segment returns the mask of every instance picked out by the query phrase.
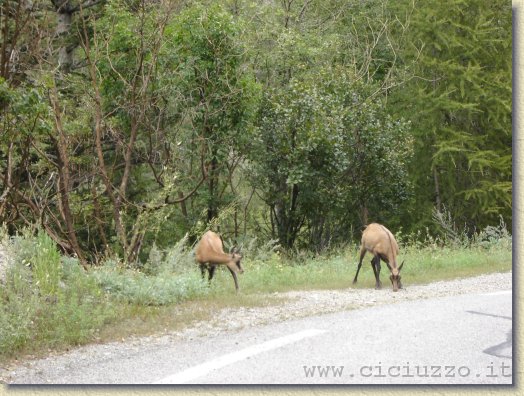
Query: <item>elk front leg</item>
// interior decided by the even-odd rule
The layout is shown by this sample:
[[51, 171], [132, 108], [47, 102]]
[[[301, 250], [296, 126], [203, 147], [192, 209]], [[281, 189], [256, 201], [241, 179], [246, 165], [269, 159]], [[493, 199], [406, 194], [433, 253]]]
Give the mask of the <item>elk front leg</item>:
[[204, 279], [205, 278], [206, 266], [205, 264], [200, 264], [199, 266], [200, 268], [202, 279]]
[[208, 282], [212, 282], [211, 281], [214, 275], [216, 267], [216, 265], [212, 265], [208, 267], [208, 272], [209, 276], [208, 278]]
[[237, 276], [235, 272], [236, 271], [234, 271], [228, 267], [228, 269], [230, 272], [232, 274], [235, 285], [236, 292], [238, 293], [239, 289]]

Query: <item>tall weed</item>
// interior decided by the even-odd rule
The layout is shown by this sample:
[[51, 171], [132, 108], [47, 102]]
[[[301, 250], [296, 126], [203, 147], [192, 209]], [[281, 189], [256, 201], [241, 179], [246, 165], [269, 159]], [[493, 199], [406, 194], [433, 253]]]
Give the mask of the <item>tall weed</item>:
[[166, 305], [175, 303], [206, 294], [207, 290], [206, 284], [202, 281], [197, 273], [197, 268], [195, 265], [192, 273], [181, 274], [171, 273], [165, 270], [156, 275], [150, 275], [134, 270], [111, 267], [103, 267], [93, 272], [93, 276], [99, 286], [109, 295], [116, 300], [127, 303], [150, 306]]
[[19, 351], [37, 349], [42, 346], [72, 345], [86, 342], [94, 337], [99, 329], [111, 316], [112, 310], [106, 298], [92, 277], [83, 270], [76, 259], [61, 257], [56, 247], [45, 233], [39, 230], [34, 236], [31, 230], [27, 229], [7, 242], [7, 246], [10, 257], [10, 264], [7, 270], [5, 280], [0, 285], [0, 355], [9, 356]]

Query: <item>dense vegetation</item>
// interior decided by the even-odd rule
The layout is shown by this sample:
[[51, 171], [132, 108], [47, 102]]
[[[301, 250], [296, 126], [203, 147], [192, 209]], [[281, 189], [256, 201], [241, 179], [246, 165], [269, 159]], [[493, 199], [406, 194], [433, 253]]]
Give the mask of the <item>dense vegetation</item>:
[[422, 2], [286, 0], [279, 1], [103, 0], [4, 0], [1, 5], [0, 104], [0, 220], [11, 234], [33, 223], [45, 230], [64, 253], [77, 256], [85, 266], [106, 257], [119, 257], [131, 266], [145, 262], [153, 246], [168, 248], [188, 234], [190, 243], [211, 223], [226, 237], [239, 243], [255, 237], [262, 243], [276, 239], [283, 248], [317, 251], [358, 238], [363, 225], [371, 221], [383, 222], [392, 229], [412, 233], [428, 227], [437, 234], [436, 215], [448, 215], [471, 234], [502, 219], [511, 225], [511, 4], [505, 1], [448, 0], [435, 5]]
[[[5, 272], [0, 271], [0, 361], [29, 354], [43, 354], [50, 349], [59, 350], [83, 343], [119, 340], [132, 335], [141, 335], [181, 329], [199, 320], [210, 320], [221, 308], [240, 307], [255, 307], [281, 303], [283, 296], [273, 293], [295, 290], [348, 288], [355, 274], [358, 255], [358, 245], [350, 245], [319, 255], [303, 251], [291, 258], [280, 253], [274, 241], [259, 246], [254, 240], [244, 248], [246, 259], [243, 265], [247, 270], [240, 278], [241, 293], [236, 294], [230, 274], [223, 268], [219, 269], [211, 285], [201, 279], [195, 265], [191, 250], [184, 239], [165, 251], [153, 248], [145, 266], [140, 271], [122, 266], [119, 262], [109, 259], [103, 265], [85, 272], [76, 259], [60, 255], [56, 245], [45, 232], [34, 233], [29, 230], [10, 238], [0, 229], [0, 244], [7, 254], [9, 265]], [[406, 262], [403, 272], [403, 283], [409, 292], [412, 285], [495, 272], [504, 272], [511, 269], [511, 236], [503, 223], [495, 227], [489, 227], [470, 238], [463, 232], [453, 232], [452, 225], [444, 222], [449, 231], [436, 238], [425, 233], [409, 236], [396, 234], [401, 246], [401, 257]], [[367, 264], [362, 267], [358, 284], [352, 287], [373, 289], [375, 282], [371, 267]], [[383, 271], [382, 280], [386, 293], [391, 286]]]
[[373, 220], [386, 224], [397, 236], [409, 264], [404, 268], [406, 282], [426, 281], [439, 278], [509, 269], [512, 243], [506, 228], [512, 222], [511, 113], [511, 3], [506, 1], [452, 0], [431, 3], [413, 0], [1, 0], [0, 5], [0, 253], [0, 349], [8, 355], [32, 345], [66, 345], [93, 339], [106, 324], [137, 313], [135, 307], [157, 307], [231, 292], [230, 278], [211, 289], [201, 282], [190, 249], [206, 229], [219, 230], [227, 246], [240, 245], [247, 263], [241, 286], [246, 294], [291, 288], [348, 286], [362, 227]]

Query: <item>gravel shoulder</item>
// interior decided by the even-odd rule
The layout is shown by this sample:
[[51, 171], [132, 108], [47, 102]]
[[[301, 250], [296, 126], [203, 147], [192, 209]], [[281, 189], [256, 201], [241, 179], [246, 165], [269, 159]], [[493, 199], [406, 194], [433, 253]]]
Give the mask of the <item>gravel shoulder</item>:
[[331, 313], [346, 310], [359, 309], [374, 306], [412, 300], [443, 297], [463, 294], [486, 293], [512, 289], [512, 272], [488, 274], [469, 278], [462, 278], [449, 281], [441, 281], [423, 285], [412, 285], [400, 290], [396, 293], [392, 292], [389, 282], [383, 282], [382, 290], [349, 288], [338, 290], [295, 291], [280, 293], [276, 293], [260, 296], [264, 299], [279, 298], [287, 302], [282, 304], [253, 308], [229, 308], [219, 311], [211, 322], [202, 323], [174, 334], [180, 337], [210, 335], [264, 324], [326, 313]]
[[488, 293], [512, 289], [512, 272], [489, 274], [468, 278], [436, 282], [424, 285], [410, 285], [395, 294], [385, 282], [382, 290], [349, 288], [338, 290], [295, 291], [260, 295], [260, 300], [268, 302], [267, 306], [244, 308], [225, 308], [215, 313], [211, 320], [198, 322], [180, 331], [170, 331], [153, 336], [129, 338], [120, 342], [86, 345], [64, 353], [52, 353], [46, 358], [34, 360], [21, 361], [6, 367], [0, 367], [0, 383], [9, 383], [29, 372], [42, 369], [47, 366], [59, 365], [67, 367], [68, 362], [83, 360], [94, 361], [112, 356], [128, 357], [135, 354], [140, 349], [154, 349], [181, 341], [194, 339], [200, 337], [211, 337], [229, 332], [236, 332], [242, 329], [315, 315], [362, 308], [405, 301], [444, 297], [463, 294]]

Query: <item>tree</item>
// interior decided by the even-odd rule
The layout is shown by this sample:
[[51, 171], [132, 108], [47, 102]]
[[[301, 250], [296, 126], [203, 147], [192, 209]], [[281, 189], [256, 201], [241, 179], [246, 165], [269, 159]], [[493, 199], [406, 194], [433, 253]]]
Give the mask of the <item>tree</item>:
[[181, 127], [187, 128], [190, 147], [196, 152], [202, 154], [207, 178], [207, 191], [201, 193], [205, 198], [207, 206], [206, 221], [211, 221], [217, 216], [220, 206], [227, 205], [234, 197], [225, 197], [224, 193], [231, 185], [233, 174], [243, 159], [242, 147], [246, 144], [246, 132], [250, 127], [252, 113], [257, 100], [259, 88], [248, 73], [243, 69], [244, 49], [240, 43], [238, 22], [218, 5], [206, 7], [196, 5], [184, 11], [177, 19], [173, 37], [177, 48], [176, 66], [180, 74], [179, 87], [182, 95], [185, 99], [180, 107], [180, 113], [186, 117]]
[[[46, 3], [21, 1], [5, 1], [2, 8], [2, 41], [1, 70], [5, 86], [6, 100], [2, 107], [2, 119], [9, 145], [0, 148], [0, 152], [6, 153], [4, 188], [0, 205], [0, 215], [10, 213], [4, 218], [11, 227], [22, 218], [25, 224], [36, 220], [65, 252], [77, 255], [82, 264], [86, 263], [74, 223], [74, 215], [70, 200], [73, 183], [71, 155], [77, 136], [63, 127], [67, 112], [62, 105], [65, 96], [61, 82], [69, 70], [71, 64], [64, 70], [65, 74], [58, 72], [63, 56], [61, 34], [69, 31], [72, 14], [78, 11], [83, 3], [62, 2], [54, 4], [58, 19], [57, 24], [49, 23], [48, 17], [54, 12], [46, 9]], [[86, 2], [85, 7], [91, 8], [97, 2]]]
[[200, 175], [200, 181], [194, 181], [194, 188], [188, 194], [172, 199], [176, 192], [177, 157], [172, 147], [178, 147], [176, 143], [177, 136], [171, 132], [173, 118], [170, 107], [177, 107], [176, 83], [171, 74], [173, 66], [169, 62], [175, 49], [169, 33], [177, 3], [166, 1], [155, 5], [144, 1], [130, 5], [116, 1], [108, 3], [105, 15], [96, 22], [92, 41], [84, 24], [83, 43], [92, 90], [86, 91], [86, 99], [91, 107], [94, 127], [94, 139], [92, 147], [97, 159], [93, 171], [97, 181], [92, 187], [94, 204], [100, 206], [100, 197], [105, 196], [107, 200], [103, 206], [105, 210], [98, 214], [105, 233], [117, 236], [115, 247], [127, 262], [133, 263], [137, 258], [147, 233], [156, 234], [161, 226], [155, 219], [168, 217], [172, 205], [185, 201], [203, 183], [205, 175]]
[[421, 3], [412, 8], [411, 2], [396, 3], [395, 11], [413, 9], [411, 25], [406, 32], [406, 43], [399, 55], [404, 63], [415, 58], [414, 71], [416, 77], [404, 89], [396, 91], [390, 103], [390, 110], [398, 112], [413, 121], [413, 130], [416, 141], [416, 149], [411, 171], [417, 190], [412, 206], [419, 208], [417, 218], [406, 220], [414, 224], [428, 224], [434, 206], [440, 211], [445, 207], [459, 224], [465, 224], [470, 232], [498, 221], [501, 214], [506, 222], [511, 221], [511, 4], [501, 1], [489, 2], [449, 0], [431, 6]]
[[350, 228], [355, 224], [362, 225], [367, 223], [368, 217], [378, 220], [389, 219], [396, 206], [408, 198], [410, 185], [407, 179], [406, 167], [411, 155], [411, 143], [406, 122], [394, 120], [385, 113], [380, 99], [371, 96], [375, 87], [364, 84], [342, 68], [328, 69], [302, 80], [292, 80], [288, 89], [275, 90], [266, 95], [259, 116], [259, 124], [250, 149], [254, 176], [252, 183], [261, 189], [263, 198], [269, 208], [272, 232], [284, 247], [292, 248], [304, 227], [308, 232], [307, 244], [318, 249], [324, 248], [332, 240], [348, 240]]

